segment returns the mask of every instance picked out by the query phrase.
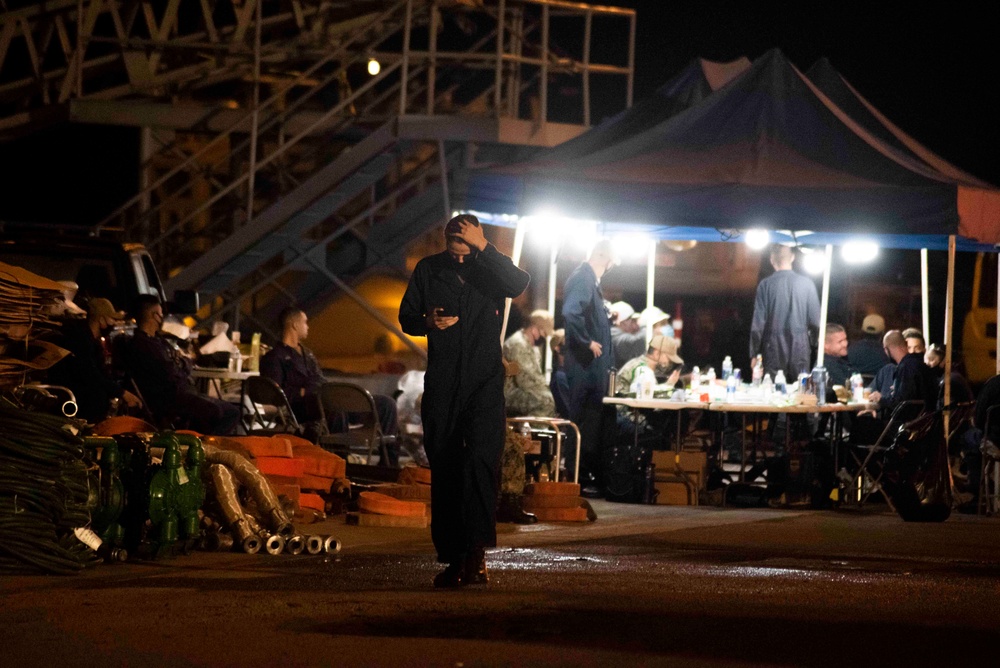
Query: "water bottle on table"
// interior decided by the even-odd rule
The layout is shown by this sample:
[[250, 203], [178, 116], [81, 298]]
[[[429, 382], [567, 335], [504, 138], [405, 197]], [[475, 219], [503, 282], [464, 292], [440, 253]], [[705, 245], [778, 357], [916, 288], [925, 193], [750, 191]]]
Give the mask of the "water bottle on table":
[[730, 356], [727, 355], [724, 360], [722, 366], [722, 379], [727, 381], [732, 374], [733, 368], [733, 364]]

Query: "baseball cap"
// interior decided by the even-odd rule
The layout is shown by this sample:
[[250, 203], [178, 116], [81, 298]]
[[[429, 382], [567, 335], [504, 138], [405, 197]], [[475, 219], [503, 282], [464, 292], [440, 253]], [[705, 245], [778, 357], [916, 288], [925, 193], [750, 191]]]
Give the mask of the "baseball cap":
[[645, 327], [670, 318], [669, 314], [661, 310], [660, 308], [654, 306], [646, 308], [642, 311], [639, 317], [639, 323], [641, 327]]
[[627, 302], [621, 301], [611, 304], [610, 311], [617, 313], [619, 322], [622, 322], [631, 318], [637, 318], [640, 316], [635, 311]]
[[104, 317], [119, 320], [123, 319], [126, 314], [122, 311], [116, 311], [112, 303], [107, 298], [94, 298], [89, 300], [88, 307], [88, 314], [93, 317]]
[[674, 363], [680, 364], [684, 363], [683, 359], [678, 356], [679, 343], [675, 338], [666, 336], [661, 334], [657, 334], [652, 337], [649, 344], [649, 348], [658, 350]]
[[863, 319], [862, 329], [865, 333], [874, 334], [882, 334], [885, 330], [885, 322], [883, 317], [877, 314], [870, 314]]

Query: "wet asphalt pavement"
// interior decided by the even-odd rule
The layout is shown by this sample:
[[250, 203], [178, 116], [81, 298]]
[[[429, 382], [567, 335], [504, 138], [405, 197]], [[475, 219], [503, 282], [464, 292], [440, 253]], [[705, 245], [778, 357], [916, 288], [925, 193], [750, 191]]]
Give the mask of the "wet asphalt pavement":
[[100, 567], [77, 577], [0, 577], [0, 663], [7, 665], [272, 665], [441, 665], [687, 665], [908, 666], [995, 665], [1000, 643], [1000, 519], [959, 516], [937, 525], [905, 524], [890, 514], [597, 505], [601, 520], [589, 525], [502, 526], [499, 547], [488, 554], [492, 583], [459, 591], [434, 591], [428, 584], [438, 568], [430, 559], [426, 531], [349, 528], [332, 519], [318, 529], [336, 532], [346, 543], [342, 554], [331, 556], [281, 556], [199, 553], [165, 561]]

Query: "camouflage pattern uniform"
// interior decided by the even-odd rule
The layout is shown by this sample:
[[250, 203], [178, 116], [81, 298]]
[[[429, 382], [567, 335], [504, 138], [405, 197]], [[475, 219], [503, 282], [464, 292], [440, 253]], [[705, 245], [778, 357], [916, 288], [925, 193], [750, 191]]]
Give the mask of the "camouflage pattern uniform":
[[507, 414], [511, 416], [533, 416], [544, 417], [555, 416], [555, 404], [553, 396], [541, 371], [538, 348], [527, 341], [523, 330], [519, 330], [506, 340], [503, 345], [503, 355], [506, 360], [517, 363], [521, 369], [517, 375], [505, 379], [505, 395]]
[[616, 394], [624, 394], [630, 392], [632, 384], [636, 378], [638, 369], [642, 367], [648, 368], [647, 357], [643, 354], [632, 359], [627, 362], [617, 371], [616, 380]]
[[505, 444], [501, 459], [501, 471], [500, 494], [507, 494], [522, 495], [526, 482], [524, 441], [521, 435], [508, 428], [506, 435]]

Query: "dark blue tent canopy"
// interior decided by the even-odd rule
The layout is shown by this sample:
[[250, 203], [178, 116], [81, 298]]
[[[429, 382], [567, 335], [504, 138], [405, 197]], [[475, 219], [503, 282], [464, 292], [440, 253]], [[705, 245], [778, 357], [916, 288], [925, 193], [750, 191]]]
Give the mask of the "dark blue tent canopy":
[[697, 104], [642, 131], [592, 152], [550, 163], [540, 170], [535, 162], [470, 178], [467, 207], [488, 211], [528, 214], [551, 211], [570, 217], [649, 226], [647, 231], [673, 237], [675, 228], [807, 230], [817, 233], [812, 239], [835, 243], [852, 235], [923, 235], [927, 238], [962, 235], [992, 244], [998, 241], [1000, 198], [995, 189], [963, 187], [968, 196], [964, 208], [959, 202], [959, 180], [907, 151], [905, 144], [891, 144], [845, 112], [780, 54], [774, 49], [757, 60], [750, 69]]

